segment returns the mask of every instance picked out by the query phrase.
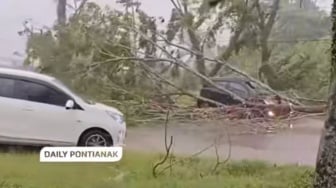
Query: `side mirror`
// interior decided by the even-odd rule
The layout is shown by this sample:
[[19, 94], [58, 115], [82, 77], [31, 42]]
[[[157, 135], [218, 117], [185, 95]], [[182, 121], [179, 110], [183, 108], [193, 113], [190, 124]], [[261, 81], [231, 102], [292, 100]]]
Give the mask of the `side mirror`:
[[75, 105], [75, 102], [74, 101], [70, 99], [69, 101], [68, 99], [65, 105], [65, 108], [68, 109], [66, 110], [73, 109]]

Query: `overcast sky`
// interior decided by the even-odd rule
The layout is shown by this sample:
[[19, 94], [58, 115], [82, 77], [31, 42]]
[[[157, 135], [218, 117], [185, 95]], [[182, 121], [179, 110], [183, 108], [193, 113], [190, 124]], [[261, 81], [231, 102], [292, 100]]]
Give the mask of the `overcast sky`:
[[[25, 38], [18, 36], [17, 32], [23, 28], [22, 25], [25, 19], [32, 19], [36, 25], [51, 25], [55, 22], [56, 16], [56, 0], [0, 0], [0, 22], [1, 26], [0, 33], [0, 61], [3, 63], [4, 59], [13, 57], [13, 52], [17, 51], [24, 54], [25, 46]], [[172, 6], [169, 0], [139, 0], [142, 4], [142, 9], [152, 16], [162, 16], [166, 17], [170, 15], [170, 13]], [[90, 0], [103, 5], [109, 5], [113, 7], [117, 6], [114, 0]]]
[[[13, 57], [13, 52], [16, 51], [23, 53], [25, 49], [25, 39], [19, 36], [18, 36], [17, 32], [22, 28], [22, 24], [25, 19], [29, 18], [33, 20], [35, 24], [42, 25], [51, 25], [54, 23], [56, 16], [56, 0], [0, 0], [0, 22], [1, 26], [0, 33], [0, 60], [6, 57]], [[172, 6], [170, 0], [139, 0], [142, 4], [142, 9], [146, 11], [149, 15], [156, 16], [160, 16], [169, 17]], [[317, 0], [322, 8], [329, 11], [331, 7], [332, 0]], [[116, 7], [115, 0], [91, 0], [102, 5], [107, 4]]]

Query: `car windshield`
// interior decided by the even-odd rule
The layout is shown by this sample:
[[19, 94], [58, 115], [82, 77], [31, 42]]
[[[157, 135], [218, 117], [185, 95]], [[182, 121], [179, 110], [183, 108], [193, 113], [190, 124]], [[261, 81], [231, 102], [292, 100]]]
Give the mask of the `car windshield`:
[[62, 82], [56, 79], [52, 80], [57, 84], [61, 86], [62, 88], [63, 86], [63, 89], [67, 90], [67, 92], [71, 93], [71, 94], [76, 96], [86, 103], [91, 105], [94, 104], [95, 104], [95, 102], [82, 95], [80, 95], [75, 92], [67, 86]]

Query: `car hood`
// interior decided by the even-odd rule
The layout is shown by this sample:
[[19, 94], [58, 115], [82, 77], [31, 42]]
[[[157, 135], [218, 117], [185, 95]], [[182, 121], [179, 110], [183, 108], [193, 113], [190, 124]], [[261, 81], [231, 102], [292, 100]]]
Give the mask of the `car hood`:
[[96, 103], [93, 105], [91, 105], [91, 107], [102, 110], [106, 111], [110, 111], [114, 113], [116, 113], [120, 115], [123, 115], [123, 113], [117, 109], [113, 107], [100, 103]]

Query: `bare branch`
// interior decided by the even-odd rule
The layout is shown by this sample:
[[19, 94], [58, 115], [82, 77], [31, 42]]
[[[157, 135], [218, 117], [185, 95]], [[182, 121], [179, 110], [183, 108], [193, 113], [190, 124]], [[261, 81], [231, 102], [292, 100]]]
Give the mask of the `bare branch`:
[[[237, 43], [240, 36], [244, 29], [246, 25], [247, 24], [246, 19], [249, 15], [249, 12], [255, 8], [256, 4], [254, 3], [250, 8], [248, 7], [245, 9], [242, 15], [239, 20], [234, 32], [229, 41], [229, 43], [227, 47], [223, 53], [216, 59], [219, 59], [225, 61], [227, 61], [230, 57], [233, 51], [238, 47], [239, 47]], [[224, 65], [220, 63], [216, 63], [213, 69], [210, 71], [209, 76], [212, 77], [216, 75], [220, 71], [223, 66]]]
[[168, 169], [169, 169], [173, 166], [183, 162], [187, 160], [190, 160], [200, 155], [206, 151], [212, 148], [213, 146], [214, 148], [214, 143], [212, 143], [212, 144], [208, 146], [193, 154], [187, 159], [181, 160], [176, 161], [167, 166], [161, 170], [158, 174], [162, 174], [163, 173]]
[[178, 12], [182, 15], [184, 15], [183, 10], [182, 12], [182, 7], [180, 5], [179, 1], [177, 0], [177, 4], [175, 1], [176, 0], [170, 0], [170, 1], [173, 5], [177, 11], [180, 11]]
[[[229, 64], [217, 59], [210, 58], [203, 56], [204, 59], [208, 61], [218, 63], [216, 64], [221, 64], [232, 71], [244, 77], [250, 81], [255, 83], [261, 87], [274, 94], [280, 96], [280, 97], [289, 101], [296, 104], [301, 104], [300, 102], [294, 99], [292, 99], [279, 93], [271, 88], [267, 85], [254, 78], [243, 71], [240, 70], [232, 65]], [[204, 55], [200, 52], [194, 51], [185, 47], [182, 46], [169, 41], [165, 39], [165, 37], [158, 33], [158, 34], [166, 43], [170, 45], [188, 52], [195, 55]]]
[[226, 130], [227, 136], [229, 147], [229, 149], [228, 154], [225, 160], [223, 161], [220, 160], [220, 158], [218, 150], [219, 141], [220, 137], [215, 140], [215, 146], [214, 144], [216, 156], [216, 163], [214, 167], [211, 172], [211, 174], [215, 174], [216, 173], [218, 168], [219, 168], [219, 166], [227, 163], [231, 157], [232, 147], [231, 138], [229, 133], [228, 130]]
[[173, 136], [170, 137], [170, 141], [168, 145], [168, 140], [167, 136], [168, 132], [168, 127], [169, 115], [169, 111], [168, 109], [166, 116], [165, 127], [164, 131], [165, 135], [164, 140], [165, 138], [165, 146], [166, 154], [164, 158], [159, 162], [155, 165], [154, 166], [152, 170], [152, 173], [155, 178], [157, 177], [157, 168], [166, 162], [167, 160], [170, 155], [171, 150], [173, 143]]
[[212, 86], [217, 89], [223, 92], [225, 92], [232, 96], [234, 98], [244, 103], [245, 101], [243, 98], [237, 95], [231, 91], [227, 89], [223, 88], [217, 86], [214, 82], [204, 75], [194, 70], [187, 65], [182, 61], [178, 59], [173, 56], [165, 49], [157, 44], [148, 37], [145, 34], [138, 30], [134, 28], [128, 28], [137, 32], [144, 38], [161, 50], [161, 51], [165, 52], [168, 56], [174, 60], [173, 63], [184, 69], [189, 72], [198, 77], [207, 84]]
[[157, 78], [164, 82], [168, 85], [179, 91], [185, 95], [204, 101], [214, 104], [218, 106], [223, 106], [225, 105], [216, 101], [199, 96], [191, 93], [179, 87], [178, 87], [173, 83], [151, 69], [145, 62], [153, 61], [154, 62], [162, 61], [166, 62], [175, 63], [175, 61], [169, 59], [161, 58], [156, 58], [158, 59], [152, 58], [147, 58], [127, 57], [119, 57], [112, 55], [114, 54], [109, 54], [105, 52], [101, 51], [104, 55], [107, 55], [114, 58], [106, 60], [103, 62], [99, 62], [89, 65], [88, 69], [89, 68], [92, 68], [97, 67], [102, 64], [107, 63], [120, 61], [127, 60], [134, 60], [141, 64], [144, 69], [149, 73], [153, 75]]
[[154, 71], [151, 71], [150, 67], [141, 61], [138, 61], [142, 63], [142, 64], [149, 72], [157, 77], [167, 84], [171, 86], [181, 92], [196, 99], [198, 99], [214, 104], [218, 106], [224, 106], [223, 104], [216, 101], [199, 96], [193, 94], [184, 90], [184, 89], [177, 87], [176, 85], [164, 78], [160, 75]]
[[76, 10], [76, 13], [75, 14], [81, 13], [80, 12], [88, 1], [89, 0], [82, 0], [80, 4]]

